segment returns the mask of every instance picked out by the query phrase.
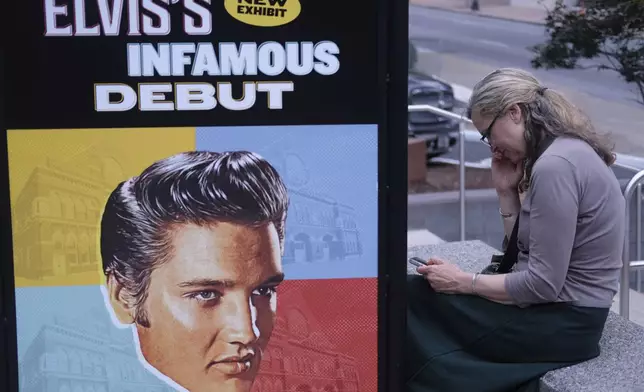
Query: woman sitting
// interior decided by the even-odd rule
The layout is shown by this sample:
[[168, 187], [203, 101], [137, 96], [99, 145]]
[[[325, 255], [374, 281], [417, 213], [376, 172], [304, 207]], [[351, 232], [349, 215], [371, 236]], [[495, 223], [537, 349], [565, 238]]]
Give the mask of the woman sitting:
[[[476, 85], [472, 94], [468, 115], [492, 151], [492, 177], [497, 192], [505, 234], [506, 257], [511, 246], [518, 250], [508, 273], [476, 274], [464, 272], [449, 261], [430, 259], [427, 266], [417, 268], [420, 275], [408, 276], [408, 318], [406, 362], [408, 391], [465, 392], [497, 392], [529, 390], [538, 386], [538, 378], [549, 371], [581, 362], [599, 356], [599, 342], [609, 310], [618, 289], [625, 223], [624, 218], [625, 202], [617, 179], [609, 166], [616, 160], [610, 146], [595, 132], [588, 119], [559, 93], [543, 86], [528, 72], [515, 69], [500, 69], [487, 76]], [[511, 235], [518, 217], [518, 231]], [[517, 238], [516, 243], [508, 243], [508, 238]], [[522, 203], [519, 198], [520, 193], [526, 194]]]

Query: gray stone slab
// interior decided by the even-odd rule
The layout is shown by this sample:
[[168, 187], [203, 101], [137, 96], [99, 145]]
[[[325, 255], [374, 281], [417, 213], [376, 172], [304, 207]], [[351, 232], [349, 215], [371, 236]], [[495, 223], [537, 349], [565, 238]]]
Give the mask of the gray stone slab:
[[[546, 374], [541, 381], [541, 392], [644, 392], [644, 328], [619, 316], [611, 311], [600, 343], [601, 349], [601, 355], [597, 358], [574, 366], [557, 370]], [[413, 247], [408, 249], [408, 257], [414, 256], [426, 259], [430, 257], [439, 257], [457, 264], [465, 271], [478, 271], [488, 264], [492, 255], [499, 251], [480, 241], [466, 241], [464, 242], [452, 242], [429, 246]], [[407, 268], [409, 274], [415, 273], [415, 267], [408, 263]]]
[[[478, 240], [473, 241], [455, 242], [447, 242], [440, 244], [428, 246], [410, 247], [408, 250], [408, 257], [414, 256], [423, 259], [427, 259], [431, 257], [435, 257], [451, 261], [459, 265], [464, 271], [479, 271], [489, 263], [492, 255], [499, 252], [499, 251]], [[408, 273], [416, 273], [414, 265], [408, 264]]]

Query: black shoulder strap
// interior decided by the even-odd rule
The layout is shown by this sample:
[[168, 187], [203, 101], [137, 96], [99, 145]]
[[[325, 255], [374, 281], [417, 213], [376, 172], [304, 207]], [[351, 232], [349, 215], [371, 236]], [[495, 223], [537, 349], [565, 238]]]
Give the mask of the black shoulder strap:
[[[498, 266], [497, 273], [501, 274], [510, 272], [513, 267], [518, 262], [518, 243], [517, 236], [518, 238], [519, 219], [520, 213], [518, 213], [510, 237], [507, 242], [507, 247]], [[555, 138], [547, 138], [541, 143], [535, 156], [535, 160], [554, 142]]]
[[511, 270], [518, 260], [518, 240], [517, 240], [519, 224], [519, 218], [520, 214], [517, 215], [510, 237], [507, 242], [507, 246], [497, 269], [497, 273], [502, 274], [507, 273]]

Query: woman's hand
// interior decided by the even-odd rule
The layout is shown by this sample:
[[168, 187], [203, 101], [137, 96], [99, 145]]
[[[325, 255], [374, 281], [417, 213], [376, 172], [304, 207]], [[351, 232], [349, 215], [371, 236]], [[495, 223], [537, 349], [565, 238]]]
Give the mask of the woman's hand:
[[524, 174], [523, 160], [516, 164], [508, 159], [497, 153], [494, 153], [492, 158], [491, 171], [492, 181], [497, 192], [502, 194], [504, 193], [517, 192], [518, 185]]
[[417, 272], [423, 275], [436, 292], [450, 294], [462, 294], [467, 292], [468, 281], [471, 281], [471, 275], [464, 272], [457, 266], [440, 259], [431, 258], [426, 266], [417, 267]]

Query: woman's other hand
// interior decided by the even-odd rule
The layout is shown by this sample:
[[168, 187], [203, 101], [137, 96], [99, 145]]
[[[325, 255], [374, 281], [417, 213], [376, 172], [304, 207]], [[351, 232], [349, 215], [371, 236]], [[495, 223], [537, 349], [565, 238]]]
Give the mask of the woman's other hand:
[[524, 174], [523, 160], [518, 163], [514, 163], [499, 153], [493, 153], [491, 168], [492, 183], [499, 194], [511, 193], [510, 192], [516, 193], [517, 191], [518, 185]]
[[428, 265], [417, 268], [417, 272], [424, 276], [431, 286], [436, 292], [448, 294], [459, 294], [466, 293], [467, 287], [467, 281], [470, 280], [470, 275], [462, 271], [458, 266], [439, 259], [432, 258], [428, 261]]

